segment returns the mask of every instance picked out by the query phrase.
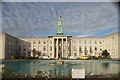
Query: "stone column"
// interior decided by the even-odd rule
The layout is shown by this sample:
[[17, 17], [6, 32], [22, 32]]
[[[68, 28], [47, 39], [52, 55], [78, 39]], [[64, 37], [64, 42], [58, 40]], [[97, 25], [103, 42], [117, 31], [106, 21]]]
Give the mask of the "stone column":
[[53, 45], [55, 45], [54, 38], [52, 40], [52, 58], [54, 58], [55, 50], [54, 51], [55, 46]]
[[73, 52], [72, 54], [73, 51], [72, 46], [73, 48], [72, 42], [72, 38], [71, 40], [71, 56], [73, 56]]
[[66, 40], [66, 59], [68, 55], [68, 48], [67, 41], [67, 37]]
[[58, 59], [58, 39], [57, 37], [56, 46], [56, 56]]
[[62, 58], [63, 56], [63, 37], [62, 40], [62, 45], [61, 43], [62, 49]]

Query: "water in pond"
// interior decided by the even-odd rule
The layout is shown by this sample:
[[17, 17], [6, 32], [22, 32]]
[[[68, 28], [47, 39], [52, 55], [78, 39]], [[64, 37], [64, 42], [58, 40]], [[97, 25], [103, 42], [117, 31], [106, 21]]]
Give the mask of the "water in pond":
[[71, 60], [65, 60], [65, 63], [74, 63], [74, 65], [50, 65], [47, 63], [56, 62], [55, 60], [37, 60], [35, 61], [20, 61], [4, 62], [0, 64], [0, 65], [7, 69], [14, 71], [14, 73], [27, 74], [33, 75], [37, 75], [40, 72], [48, 73], [52, 72], [50, 73], [54, 76], [71, 76], [71, 69], [85, 69], [85, 71], [86, 75], [90, 73], [94, 75], [107, 74], [113, 74], [118, 73], [118, 65], [120, 65], [120, 62], [102, 62], [86, 61], [78, 60], [80, 61], [75, 60], [77, 61]]

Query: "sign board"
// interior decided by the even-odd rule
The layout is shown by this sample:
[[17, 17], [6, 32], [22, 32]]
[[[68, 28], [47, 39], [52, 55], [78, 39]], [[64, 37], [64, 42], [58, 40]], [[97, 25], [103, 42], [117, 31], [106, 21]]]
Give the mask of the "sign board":
[[85, 78], [85, 69], [72, 69], [72, 78]]

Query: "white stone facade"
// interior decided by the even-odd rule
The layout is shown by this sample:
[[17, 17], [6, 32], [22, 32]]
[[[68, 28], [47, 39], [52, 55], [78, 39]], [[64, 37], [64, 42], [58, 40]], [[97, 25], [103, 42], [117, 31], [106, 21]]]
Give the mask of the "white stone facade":
[[120, 43], [118, 42], [120, 38], [119, 35], [120, 33], [114, 33], [108, 36], [104, 37], [99, 37], [101, 38], [95, 37], [81, 37], [63, 36], [50, 36], [43, 38], [16, 38], [10, 35], [1, 33], [0, 36], [0, 59], [10, 58], [8, 57], [13, 56], [18, 56], [16, 57], [23, 56], [27, 57], [29, 56], [33, 56], [33, 49], [40, 52], [40, 55], [35, 55], [39, 57], [42, 56], [49, 56], [51, 58], [60, 58], [62, 57], [69, 58], [69, 56], [79, 57], [80, 56], [100, 56], [102, 51], [106, 49], [110, 54], [111, 58], [120, 58], [119, 55], [119, 50], [120, 52], [118, 45], [119, 47]]

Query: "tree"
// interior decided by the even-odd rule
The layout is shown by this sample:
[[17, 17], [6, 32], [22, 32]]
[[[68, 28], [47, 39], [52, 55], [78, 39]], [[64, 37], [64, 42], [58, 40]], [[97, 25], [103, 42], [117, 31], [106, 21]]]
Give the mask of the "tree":
[[107, 58], [108, 57], [110, 56], [107, 50], [105, 49], [105, 50], [101, 52], [103, 53], [101, 53], [103, 57]]
[[38, 56], [41, 56], [41, 52], [39, 50], [38, 52]]
[[36, 49], [34, 49], [32, 50], [33, 54], [33, 58], [34, 57], [38, 54], [37, 53]]

